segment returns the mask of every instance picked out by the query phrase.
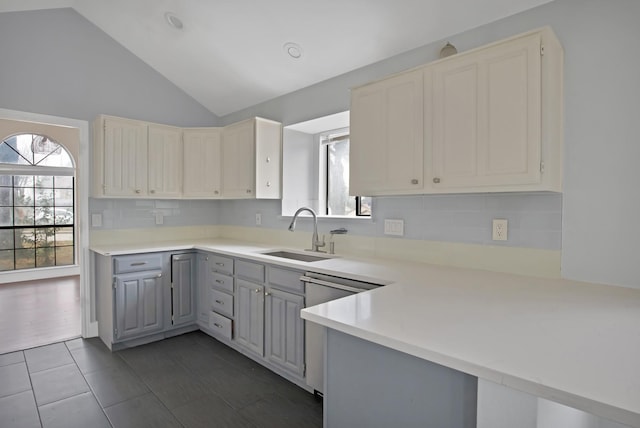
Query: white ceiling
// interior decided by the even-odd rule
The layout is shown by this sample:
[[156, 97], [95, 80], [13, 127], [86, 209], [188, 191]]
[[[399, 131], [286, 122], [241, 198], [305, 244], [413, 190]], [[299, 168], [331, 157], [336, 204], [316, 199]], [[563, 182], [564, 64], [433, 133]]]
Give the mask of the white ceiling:
[[[552, 0], [107, 0], [0, 0], [0, 12], [10, 11], [72, 7], [82, 15], [218, 116], [225, 115], [418, 47], [545, 3]], [[302, 58], [295, 60], [284, 53], [283, 45], [288, 42], [298, 43], [303, 49]], [[164, 18], [167, 11], [175, 13], [185, 24], [181, 32], [170, 27]]]

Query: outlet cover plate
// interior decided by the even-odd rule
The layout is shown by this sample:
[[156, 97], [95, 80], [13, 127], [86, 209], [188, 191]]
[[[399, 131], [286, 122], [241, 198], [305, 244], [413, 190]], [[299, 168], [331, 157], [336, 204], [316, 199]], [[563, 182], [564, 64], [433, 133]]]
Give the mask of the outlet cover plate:
[[508, 237], [508, 220], [504, 219], [493, 219], [492, 232], [492, 240], [497, 241], [507, 241]]
[[401, 219], [384, 219], [384, 235], [404, 236], [404, 221]]

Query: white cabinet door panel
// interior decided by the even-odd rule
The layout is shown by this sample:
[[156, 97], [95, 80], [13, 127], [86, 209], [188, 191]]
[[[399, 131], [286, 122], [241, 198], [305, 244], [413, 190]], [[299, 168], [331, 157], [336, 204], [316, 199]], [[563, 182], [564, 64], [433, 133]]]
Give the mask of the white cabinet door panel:
[[149, 125], [148, 144], [149, 176], [148, 188], [149, 196], [166, 197], [180, 197], [182, 193], [182, 160], [183, 156], [182, 135], [181, 129], [172, 127], [157, 125]]
[[205, 130], [184, 130], [184, 170], [183, 193], [184, 197], [195, 198], [217, 198], [221, 196], [221, 130], [212, 128]]

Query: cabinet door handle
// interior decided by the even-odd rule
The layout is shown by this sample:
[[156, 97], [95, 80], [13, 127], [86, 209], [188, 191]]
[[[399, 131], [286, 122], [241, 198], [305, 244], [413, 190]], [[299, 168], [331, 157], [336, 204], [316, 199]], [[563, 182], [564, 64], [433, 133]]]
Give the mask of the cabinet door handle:
[[415, 184], [413, 185], [419, 184], [419, 180], [417, 179], [412, 179], [411, 182], [411, 184]]
[[224, 284], [224, 281], [222, 280], [216, 279], [215, 282], [219, 284]]
[[223, 328], [223, 327], [222, 325], [218, 323], [214, 323], [214, 326], [218, 328]]
[[271, 185], [270, 181], [267, 181], [266, 185], [267, 187], [271, 187]]
[[216, 300], [214, 301], [220, 305], [224, 305], [224, 302], [220, 300]]
[[224, 263], [215, 262], [217, 263], [214, 263], [218, 266], [224, 267]]
[[260, 289], [255, 289], [254, 292], [256, 293], [260, 293]]
[[248, 194], [252, 193], [251, 189], [247, 189], [246, 192]]
[[153, 190], [152, 188], [150, 191], [151, 194], [154, 194], [155, 192], [154, 188]]
[[220, 191], [216, 190], [215, 189], [214, 194], [218, 195], [220, 193], [218, 192]]
[[162, 276], [162, 274], [158, 274], [157, 277], [157, 278], [161, 278]]
[[267, 157], [266, 159], [266, 163], [270, 163], [270, 157]]
[[136, 189], [135, 192], [136, 194], [140, 194], [141, 192], [141, 190], [140, 189]]
[[433, 183], [437, 184], [441, 182], [441, 179], [438, 177], [434, 177], [433, 179]]
[[270, 296], [271, 294], [272, 293], [266, 292], [265, 291], [265, 296]]

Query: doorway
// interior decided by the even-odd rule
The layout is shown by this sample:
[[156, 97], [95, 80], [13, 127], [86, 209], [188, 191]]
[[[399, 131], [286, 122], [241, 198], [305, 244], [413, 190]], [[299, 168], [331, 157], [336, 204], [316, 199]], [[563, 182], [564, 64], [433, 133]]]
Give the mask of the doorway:
[[[39, 178], [51, 173], [55, 156], [43, 162], [46, 174], [35, 174], [33, 190], [20, 189], [20, 202], [6, 208], [20, 218], [12, 219], [13, 249], [6, 243], [5, 256], [14, 255], [14, 269], [0, 272], [0, 297], [3, 307], [0, 313], [2, 324], [11, 325], [15, 334], [7, 339], [8, 329], [0, 329], [0, 353], [9, 352], [8, 347], [23, 349], [79, 336], [91, 337], [97, 334], [92, 291], [90, 285], [90, 262], [88, 246], [88, 211], [89, 165], [88, 146], [89, 125], [86, 121], [0, 109], [0, 137], [4, 141], [9, 137], [24, 134], [46, 136], [49, 140], [35, 140], [26, 156], [17, 145], [5, 149], [15, 149], [20, 159], [15, 175], [23, 177], [34, 173], [28, 168], [36, 168], [38, 162], [47, 157], [45, 153], [54, 140], [64, 148], [50, 153], [59, 155], [64, 149], [72, 159], [73, 168], [67, 169], [66, 174], [50, 174], [58, 184], [47, 184], [52, 180]], [[0, 164], [1, 174], [14, 177], [6, 160]], [[27, 202], [33, 191], [33, 208]], [[29, 156], [33, 156], [33, 165], [28, 165]], [[74, 180], [75, 186], [64, 184]]]

